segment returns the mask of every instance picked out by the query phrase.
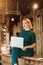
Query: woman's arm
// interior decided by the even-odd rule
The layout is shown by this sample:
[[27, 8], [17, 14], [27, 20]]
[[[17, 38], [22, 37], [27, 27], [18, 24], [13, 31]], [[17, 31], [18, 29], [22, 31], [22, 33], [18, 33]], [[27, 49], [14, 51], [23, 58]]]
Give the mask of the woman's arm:
[[29, 48], [35, 48], [36, 44], [34, 42], [33, 44], [29, 46], [25, 46], [22, 50], [25, 50]]
[[36, 44], [34, 42], [33, 44], [29, 46], [25, 46], [28, 48], [34, 48]]

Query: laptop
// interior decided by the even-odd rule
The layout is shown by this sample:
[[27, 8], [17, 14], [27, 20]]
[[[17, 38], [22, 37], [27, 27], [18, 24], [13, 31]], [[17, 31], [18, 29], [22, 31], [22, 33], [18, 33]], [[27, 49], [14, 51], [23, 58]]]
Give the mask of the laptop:
[[10, 45], [12, 47], [23, 48], [23, 46], [24, 38], [20, 37], [17, 37], [11, 36], [11, 40]]

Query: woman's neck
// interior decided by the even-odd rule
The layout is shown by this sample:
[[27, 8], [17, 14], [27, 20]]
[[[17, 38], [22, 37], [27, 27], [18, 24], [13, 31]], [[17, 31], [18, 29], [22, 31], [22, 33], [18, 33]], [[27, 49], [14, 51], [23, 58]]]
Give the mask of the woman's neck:
[[26, 30], [26, 31], [31, 29], [28, 28], [24, 30]]

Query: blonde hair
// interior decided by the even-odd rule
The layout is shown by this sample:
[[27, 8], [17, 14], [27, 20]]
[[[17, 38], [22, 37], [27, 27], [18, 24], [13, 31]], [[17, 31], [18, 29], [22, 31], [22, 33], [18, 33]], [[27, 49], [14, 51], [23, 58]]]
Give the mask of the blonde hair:
[[30, 19], [26, 18], [25, 17], [22, 21], [22, 22], [25, 21], [29, 23], [29, 28], [32, 29], [33, 29], [32, 23], [31, 23]]

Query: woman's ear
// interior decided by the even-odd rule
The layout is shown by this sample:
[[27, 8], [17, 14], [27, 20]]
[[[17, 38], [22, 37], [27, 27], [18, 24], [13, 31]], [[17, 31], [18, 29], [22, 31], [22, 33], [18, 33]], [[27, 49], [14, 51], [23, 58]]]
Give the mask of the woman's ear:
[[27, 24], [30, 25], [30, 24], [31, 23]]

